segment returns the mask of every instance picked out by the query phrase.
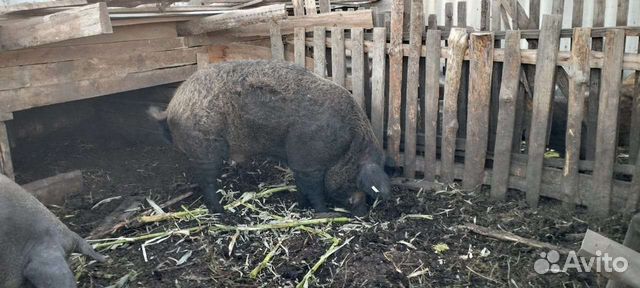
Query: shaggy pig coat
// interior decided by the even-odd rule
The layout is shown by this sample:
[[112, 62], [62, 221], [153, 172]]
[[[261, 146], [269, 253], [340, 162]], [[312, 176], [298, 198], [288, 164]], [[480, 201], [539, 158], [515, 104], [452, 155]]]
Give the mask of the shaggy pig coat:
[[91, 257], [99, 261], [104, 261], [104, 256], [95, 252], [87, 242], [78, 235], [70, 230], [52, 213], [34, 197], [14, 182], [0, 173], [0, 287], [7, 288], [32, 287], [46, 287], [67, 288], [76, 287], [75, 278], [66, 261], [68, 254], [72, 252], [78, 252]]
[[[297, 185], [307, 199], [298, 198], [300, 202], [310, 201], [316, 211], [323, 210], [324, 195], [342, 204], [346, 203], [350, 193], [359, 188], [366, 190], [377, 184], [377, 191], [362, 191], [370, 195], [387, 197], [390, 192], [388, 177], [383, 172], [384, 156], [365, 114], [347, 90], [302, 68], [289, 63], [260, 61], [245, 61], [216, 64], [207, 69], [198, 71], [181, 85], [167, 108], [165, 115], [173, 143], [196, 163], [201, 163], [200, 168], [205, 174], [219, 175], [222, 160], [231, 159], [240, 162], [251, 156], [260, 155], [287, 162], [288, 166], [293, 170]], [[208, 183], [216, 183], [211, 178]], [[217, 197], [209, 201], [217, 201]]]

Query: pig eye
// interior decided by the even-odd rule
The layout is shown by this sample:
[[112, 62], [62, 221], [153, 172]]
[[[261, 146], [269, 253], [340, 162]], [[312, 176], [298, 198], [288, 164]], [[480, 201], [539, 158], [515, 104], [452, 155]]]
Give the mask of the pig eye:
[[376, 188], [378, 187], [372, 186], [371, 185], [371, 189], [375, 192], [377, 193], [381, 192]]

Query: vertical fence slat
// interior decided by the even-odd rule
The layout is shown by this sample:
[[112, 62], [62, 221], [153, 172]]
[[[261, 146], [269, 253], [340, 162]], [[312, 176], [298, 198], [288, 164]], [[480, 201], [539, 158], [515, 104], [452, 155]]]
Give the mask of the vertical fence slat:
[[[590, 74], [590, 80], [589, 85], [590, 89], [589, 94], [586, 119], [586, 131], [587, 135], [585, 144], [586, 158], [588, 160], [593, 160], [595, 153], [595, 147], [597, 123], [598, 114], [599, 98], [601, 71], [600, 69], [593, 69]], [[593, 27], [600, 27], [604, 26], [605, 0], [594, 0], [593, 13]], [[597, 51], [602, 51], [603, 39], [600, 37], [594, 37], [592, 40], [592, 50]]]
[[470, 37], [469, 44], [470, 72], [469, 87], [468, 106], [467, 123], [463, 184], [464, 189], [472, 189], [482, 184], [485, 166], [489, 128], [489, 113], [491, 93], [491, 77], [493, 66], [493, 47], [494, 37], [493, 33], [472, 33]]
[[466, 9], [467, 11], [466, 5], [466, 1], [461, 1], [457, 3], [457, 26], [462, 28], [466, 28], [467, 25], [466, 20]]
[[305, 67], [305, 52], [306, 48], [305, 43], [305, 28], [303, 27], [296, 27], [294, 30], [294, 62], [302, 67]]
[[385, 58], [386, 28], [382, 27], [377, 27], [373, 29], [373, 44], [374, 44], [372, 56], [372, 73], [371, 80], [372, 84], [371, 113], [371, 122], [374, 133], [381, 146], [384, 144], [384, 122], [385, 78], [384, 73], [386, 69]]
[[490, 22], [491, 27], [490, 30], [493, 31], [497, 31], [501, 30], [501, 14], [500, 10], [501, 4], [500, 6], [500, 1], [495, 1], [495, 0], [491, 2], [491, 24]]
[[292, 4], [293, 8], [294, 16], [304, 16], [304, 0], [292, 0]]
[[10, 178], [13, 179], [15, 178], [14, 170], [12, 162], [10, 148], [9, 139], [5, 122], [0, 121], [0, 173], [1, 173]]
[[345, 59], [345, 51], [344, 32], [344, 28], [332, 27], [331, 30], [331, 50], [332, 80], [339, 85], [345, 87], [346, 72]]
[[366, 109], [365, 104], [365, 98], [364, 53], [364, 32], [362, 28], [351, 28], [351, 37], [352, 45], [351, 52], [352, 86], [352, 92], [353, 96], [362, 109]]
[[508, 186], [512, 147], [515, 124], [516, 105], [519, 89], [519, 83], [521, 71], [520, 50], [520, 31], [507, 31], [505, 42], [505, 54], [499, 99], [498, 125], [494, 152], [491, 192], [491, 198], [495, 200], [504, 200]]
[[425, 97], [425, 106], [423, 110], [425, 113], [424, 119], [425, 123], [424, 145], [425, 153], [424, 157], [425, 161], [424, 174], [424, 179], [428, 181], [435, 181], [436, 167], [433, 163], [436, 163], [437, 143], [437, 126], [439, 106], [439, 94], [440, 86], [439, 82], [440, 76], [440, 56], [441, 30], [431, 29], [427, 31], [426, 46]]
[[317, 9], [316, 5], [315, 0], [304, 0], [305, 2], [305, 10], [307, 15], [316, 15], [317, 13]]
[[483, 31], [487, 31], [489, 27], [490, 19], [490, 4], [489, 0], [481, 0], [481, 9], [480, 30]]
[[573, 4], [572, 23], [572, 27], [580, 27], [582, 26], [583, 18], [583, 14], [584, 0], [573, 0]]
[[564, 0], [554, 0], [552, 4], [552, 9], [551, 13], [553, 14], [562, 15], [564, 10]]
[[605, 37], [603, 63], [608, 63], [602, 67], [602, 79], [600, 93], [600, 99], [598, 113], [596, 141], [595, 161], [598, 165], [598, 169], [594, 169], [593, 174], [593, 188], [594, 198], [590, 208], [597, 215], [604, 216], [609, 215], [613, 173], [613, 168], [616, 156], [617, 123], [620, 93], [622, 82], [622, 61], [624, 53], [624, 47], [625, 35], [624, 30], [618, 29], [614, 29], [606, 32]]
[[313, 28], [313, 42], [314, 64], [314, 72], [322, 77], [326, 77], [326, 31], [325, 27], [319, 27], [317, 26]]
[[[539, 28], [540, 20], [540, 0], [530, 0], [529, 3], [529, 29], [537, 29]], [[528, 48], [532, 48], [534, 47], [530, 47]]]
[[449, 31], [453, 25], [453, 3], [449, 2], [448, 2], [446, 3], [445, 4], [445, 31]]
[[626, 26], [627, 24], [629, 5], [629, 0], [616, 0], [618, 1], [617, 10], [616, 22], [616, 26]]
[[330, 0], [319, 0], [319, 7], [320, 13], [326, 13], [331, 12], [331, 7]]
[[422, 0], [411, 0], [410, 31], [410, 46], [408, 54], [408, 60], [406, 92], [405, 121], [404, 162], [404, 176], [410, 178], [415, 178], [416, 165], [417, 127], [419, 79], [420, 74], [419, 69], [422, 40], [422, 34], [424, 25], [424, 21], [422, 4]]
[[199, 70], [206, 69], [209, 65], [209, 54], [205, 52], [203, 53], [197, 53], [196, 55], [197, 69]]
[[580, 152], [582, 129], [582, 122], [584, 118], [584, 113], [585, 97], [588, 90], [588, 84], [590, 69], [589, 63], [590, 59], [590, 50], [589, 43], [591, 32], [591, 28], [574, 28], [573, 33], [571, 56], [571, 63], [569, 69], [569, 89], [566, 134], [566, 148], [562, 187], [564, 196], [563, 200], [565, 207], [571, 209], [575, 208], [574, 201], [577, 196], [579, 181], [578, 167]]
[[270, 21], [270, 34], [271, 46], [272, 60], [283, 61], [285, 60], [284, 55], [284, 45], [282, 39], [281, 29], [279, 23], [275, 21]]
[[[635, 73], [634, 94], [633, 92], [634, 97], [632, 101], [631, 116], [632, 117], [631, 122], [630, 131], [640, 131], [640, 71], [636, 71]], [[632, 160], [632, 164], [635, 161], [637, 156], [640, 151], [640, 136], [636, 135], [635, 137], [631, 136], [629, 142], [630, 140], [630, 159]]]
[[428, 29], [438, 29], [437, 24], [437, 15], [435, 14], [429, 14], [428, 17], [427, 25]]
[[389, 103], [387, 127], [387, 151], [394, 161], [396, 165], [400, 165], [400, 150], [401, 128], [400, 114], [401, 114], [403, 59], [402, 43], [403, 33], [403, 24], [404, 0], [393, 0], [392, 5], [390, 36], [389, 61]]
[[457, 28], [453, 28], [450, 33], [448, 40], [449, 50], [449, 55], [447, 63], [445, 84], [443, 114], [443, 124], [441, 152], [441, 161], [442, 165], [441, 174], [442, 181], [446, 183], [452, 183], [454, 178], [456, 139], [458, 127], [457, 114], [457, 101], [458, 97], [463, 59], [468, 45], [466, 29]]
[[561, 23], [562, 16], [558, 15], [544, 15], [539, 40], [539, 45], [537, 53], [532, 117], [530, 135], [528, 144], [529, 148], [527, 167], [527, 186], [528, 190], [526, 194], [528, 204], [533, 208], [537, 207], [539, 199], [544, 156], [546, 145], [546, 138], [550, 111], [553, 94], [557, 57], [559, 46]]

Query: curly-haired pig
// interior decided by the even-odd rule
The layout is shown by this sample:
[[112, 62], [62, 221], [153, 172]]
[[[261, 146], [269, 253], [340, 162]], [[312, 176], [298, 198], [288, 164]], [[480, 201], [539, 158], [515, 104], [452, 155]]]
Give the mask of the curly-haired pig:
[[327, 212], [327, 200], [340, 205], [351, 205], [356, 215], [366, 213], [366, 195], [371, 199], [378, 197], [385, 199], [391, 195], [390, 181], [384, 170], [384, 154], [375, 137], [365, 114], [346, 89], [298, 66], [283, 62], [255, 61], [217, 63], [190, 76], [177, 90], [166, 111], [151, 109], [150, 114], [164, 126], [165, 136], [190, 158], [193, 164], [196, 180], [202, 189], [205, 203], [211, 212], [222, 212], [217, 192], [217, 182], [224, 161], [229, 159], [240, 162], [252, 156], [264, 156], [286, 162], [293, 172], [299, 192], [298, 200], [301, 206], [311, 206], [317, 212]]
[[46, 287], [67, 288], [76, 287], [75, 278], [66, 261], [68, 255], [72, 252], [81, 253], [101, 262], [105, 260], [103, 256], [94, 251], [92, 247], [82, 238], [70, 230], [52, 213], [34, 197], [6, 176], [0, 174], [0, 287], [7, 288], [32, 287]]

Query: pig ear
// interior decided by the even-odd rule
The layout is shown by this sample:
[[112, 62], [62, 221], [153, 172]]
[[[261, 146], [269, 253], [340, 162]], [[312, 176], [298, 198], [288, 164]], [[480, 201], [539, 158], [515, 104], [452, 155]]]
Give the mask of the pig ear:
[[[43, 253], [33, 253], [28, 264], [23, 272], [23, 276], [31, 283], [33, 287], [39, 288], [52, 287], [76, 287], [75, 279], [73, 274], [70, 270], [63, 254], [49, 251]], [[39, 251], [43, 251], [41, 248]]]

